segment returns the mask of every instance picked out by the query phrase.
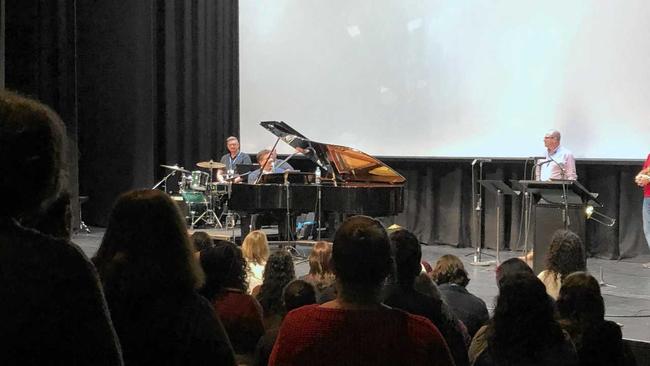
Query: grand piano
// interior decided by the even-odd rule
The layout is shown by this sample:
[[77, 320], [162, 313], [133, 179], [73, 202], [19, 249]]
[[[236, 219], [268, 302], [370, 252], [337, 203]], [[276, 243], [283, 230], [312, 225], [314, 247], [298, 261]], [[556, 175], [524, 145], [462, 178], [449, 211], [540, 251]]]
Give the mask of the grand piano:
[[288, 214], [292, 215], [309, 212], [315, 212], [347, 214], [363, 214], [371, 216], [388, 216], [395, 215], [403, 211], [403, 193], [405, 178], [401, 175], [374, 157], [350, 147], [317, 142], [307, 138], [282, 121], [264, 121], [259, 124], [312, 161], [321, 170], [321, 178], [317, 185], [315, 173], [289, 172], [262, 175], [258, 184], [233, 184], [228, 205], [231, 210], [245, 214], [273, 213], [277, 215]]

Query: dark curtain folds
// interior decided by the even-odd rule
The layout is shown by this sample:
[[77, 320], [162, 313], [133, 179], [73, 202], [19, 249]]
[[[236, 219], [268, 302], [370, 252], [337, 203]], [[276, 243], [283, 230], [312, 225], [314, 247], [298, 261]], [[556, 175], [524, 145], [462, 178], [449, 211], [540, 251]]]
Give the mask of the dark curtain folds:
[[[439, 159], [383, 158], [384, 162], [397, 170], [407, 178], [405, 193], [405, 211], [389, 221], [413, 230], [422, 242], [430, 244], [444, 244], [462, 247], [474, 247], [477, 240], [477, 232], [474, 221], [475, 208], [472, 204], [472, 182], [471, 159]], [[612, 259], [622, 259], [649, 252], [643, 236], [641, 216], [642, 190], [634, 184], [633, 179], [643, 162], [578, 161], [577, 166], [580, 183], [593, 192], [597, 192], [604, 206], [596, 210], [618, 220], [613, 227], [606, 227], [592, 220], [586, 221], [586, 246], [591, 255]], [[519, 250], [524, 248], [523, 218], [521, 212], [522, 203], [521, 197], [503, 196], [500, 215], [496, 215], [496, 194], [483, 190], [482, 247], [496, 249], [496, 228], [498, 219], [500, 230], [500, 248]], [[484, 165], [483, 178], [508, 182], [512, 179], [517, 180], [524, 178], [524, 160], [494, 160]], [[534, 240], [529, 237], [529, 244]]]

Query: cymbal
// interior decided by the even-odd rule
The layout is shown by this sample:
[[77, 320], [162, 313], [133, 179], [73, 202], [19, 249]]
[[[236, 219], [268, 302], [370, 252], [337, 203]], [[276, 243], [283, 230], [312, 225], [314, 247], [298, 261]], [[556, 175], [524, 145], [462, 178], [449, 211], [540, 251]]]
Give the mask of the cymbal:
[[225, 164], [221, 163], [222, 162], [217, 162], [210, 160], [211, 161], [199, 162], [195, 165], [201, 168], [212, 169], [221, 169], [225, 168]]
[[190, 171], [176, 165], [170, 166], [172, 165], [159, 165], [162, 167], [168, 169], [185, 173], [190, 173]]

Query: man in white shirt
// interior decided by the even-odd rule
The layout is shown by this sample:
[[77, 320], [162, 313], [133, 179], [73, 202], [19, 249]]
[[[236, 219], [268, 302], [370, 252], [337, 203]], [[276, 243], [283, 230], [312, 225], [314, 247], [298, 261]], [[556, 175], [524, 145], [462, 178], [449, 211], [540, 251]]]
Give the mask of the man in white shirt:
[[546, 150], [544, 159], [540, 162], [536, 171], [537, 180], [545, 181], [559, 179], [564, 180], [577, 180], [575, 164], [575, 159], [571, 151], [560, 145], [561, 135], [559, 131], [555, 130], [549, 130], [544, 137], [544, 143]]

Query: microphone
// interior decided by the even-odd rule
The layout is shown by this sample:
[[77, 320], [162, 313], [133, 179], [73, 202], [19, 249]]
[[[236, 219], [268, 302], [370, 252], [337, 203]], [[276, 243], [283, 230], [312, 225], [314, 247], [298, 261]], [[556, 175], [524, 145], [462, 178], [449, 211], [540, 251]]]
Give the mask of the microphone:
[[490, 162], [493, 160], [489, 158], [477, 158], [473, 160], [471, 164], [473, 166], [478, 162]]

